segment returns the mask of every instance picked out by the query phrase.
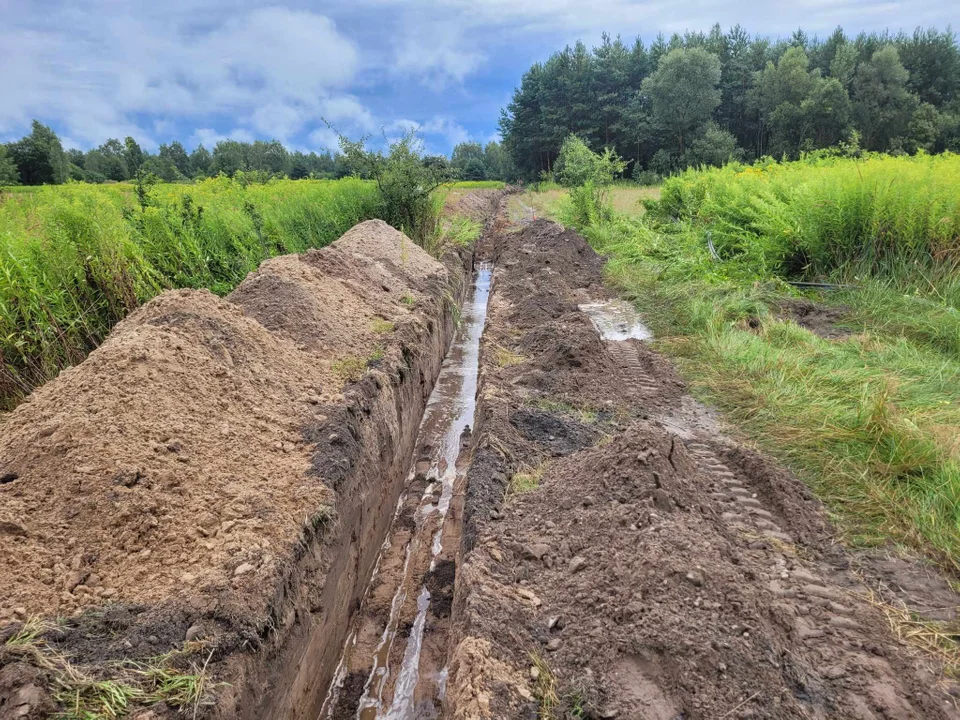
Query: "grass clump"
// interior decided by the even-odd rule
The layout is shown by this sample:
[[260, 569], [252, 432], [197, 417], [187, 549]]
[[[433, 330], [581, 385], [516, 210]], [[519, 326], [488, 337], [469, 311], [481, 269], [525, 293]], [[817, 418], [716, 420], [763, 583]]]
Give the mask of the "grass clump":
[[186, 715], [196, 717], [199, 708], [212, 702], [211, 692], [215, 686], [206, 670], [213, 651], [202, 665], [190, 658], [199, 643], [184, 644], [184, 648], [142, 662], [120, 661], [107, 668], [89, 668], [78, 665], [50, 644], [44, 636], [56, 627], [37, 619], [30, 619], [0, 647], [0, 664], [11, 662], [26, 662], [44, 670], [50, 676], [53, 689], [52, 695], [60, 710], [53, 716], [62, 720], [111, 720], [128, 716], [132, 710], [162, 702]]
[[506, 495], [508, 499], [513, 496], [535, 490], [540, 484], [546, 469], [545, 462], [537, 466], [531, 466], [525, 465], [519, 470], [512, 475], [509, 481]]
[[505, 368], [523, 363], [527, 359], [522, 355], [499, 345], [495, 345], [493, 349], [494, 360], [498, 367]]
[[395, 328], [394, 323], [393, 323], [382, 318], [374, 318], [371, 322], [371, 331], [379, 335], [391, 333]]
[[[636, 302], [659, 339], [659, 347], [674, 356], [696, 394], [721, 409], [771, 453], [781, 458], [814, 488], [851, 542], [872, 545], [900, 542], [954, 570], [960, 569], [960, 338], [958, 262], [960, 258], [960, 156], [908, 158], [870, 157], [863, 159], [813, 157], [800, 162], [692, 171], [666, 181], [662, 196], [643, 218], [620, 215], [580, 228], [597, 250], [609, 256], [608, 279]], [[815, 278], [854, 286], [840, 292], [810, 295], [816, 303], [842, 310], [845, 337], [823, 339], [787, 317], [781, 309], [801, 296], [786, 280]], [[709, 251], [709, 236], [720, 260]]]

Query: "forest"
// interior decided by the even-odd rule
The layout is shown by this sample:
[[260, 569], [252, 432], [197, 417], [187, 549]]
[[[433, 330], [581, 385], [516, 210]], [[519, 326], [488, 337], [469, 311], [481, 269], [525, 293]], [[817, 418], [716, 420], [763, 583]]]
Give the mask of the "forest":
[[[760, 158], [795, 159], [805, 152], [832, 147], [897, 154], [935, 153], [960, 150], [960, 53], [953, 30], [918, 29], [911, 34], [872, 33], [849, 37], [840, 27], [825, 40], [799, 31], [784, 40], [751, 35], [739, 25], [724, 33], [718, 24], [709, 31], [659, 36], [649, 47], [639, 38], [631, 45], [608, 35], [591, 50], [581, 41], [532, 66], [522, 78], [498, 123], [503, 142], [456, 144], [450, 157], [427, 153], [421, 161], [463, 180], [538, 180], [551, 176], [564, 139], [576, 134], [593, 150], [610, 148], [626, 161], [624, 175], [649, 184], [689, 167], [720, 166], [729, 161], [751, 162]], [[242, 172], [251, 178], [332, 179], [356, 173], [339, 151], [293, 152], [277, 140], [248, 142], [221, 140], [210, 150], [200, 144], [190, 152], [178, 141], [161, 144], [155, 154], [142, 149], [135, 138], [110, 139], [90, 150], [64, 149], [53, 129], [35, 120], [30, 135], [0, 147], [0, 185], [123, 182], [144, 171], [166, 182], [181, 182]]]
[[709, 31], [657, 38], [648, 48], [639, 38], [630, 46], [608, 36], [590, 51], [581, 41], [530, 67], [499, 121], [503, 144], [520, 175], [531, 180], [551, 171], [565, 137], [575, 133], [596, 150], [610, 146], [628, 162], [628, 174], [648, 182], [690, 166], [719, 165], [731, 160], [750, 162], [764, 156], [795, 159], [803, 152], [842, 145], [895, 154], [960, 150], [960, 53], [952, 30], [920, 29], [911, 34], [861, 34], [852, 39], [839, 28], [824, 40], [799, 31], [781, 41], [751, 35], [739, 25], [724, 33], [718, 24]]
[[[365, 177], [362, 170], [351, 166], [344, 154], [327, 150], [315, 152], [290, 151], [278, 140], [246, 142], [226, 140], [218, 141], [211, 152], [201, 144], [189, 153], [179, 141], [161, 144], [156, 153], [146, 152], [132, 136], [122, 140], [112, 138], [85, 152], [78, 149], [65, 150], [54, 129], [34, 120], [31, 133], [16, 142], [0, 145], [0, 186], [62, 184], [71, 181], [93, 183], [124, 182], [142, 175], [150, 175], [164, 182], [187, 182], [222, 175], [233, 178], [238, 172], [254, 182], [282, 176], [291, 179], [337, 179], [356, 174]], [[426, 166], [435, 168], [447, 177], [468, 180], [506, 180], [514, 175], [510, 161], [497, 141], [482, 144], [466, 142], [455, 146], [451, 158], [421, 152], [421, 161]]]

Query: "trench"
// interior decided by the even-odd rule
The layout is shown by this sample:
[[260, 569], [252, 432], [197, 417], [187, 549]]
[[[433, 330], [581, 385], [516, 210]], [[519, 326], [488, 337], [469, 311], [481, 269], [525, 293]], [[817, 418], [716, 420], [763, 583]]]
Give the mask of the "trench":
[[458, 327], [424, 411], [409, 472], [358, 612], [353, 620], [339, 662], [327, 692], [318, 720], [398, 720], [439, 717], [444, 697], [447, 647], [457, 554], [460, 541], [463, 485], [466, 471], [463, 449], [468, 445], [476, 407], [480, 341], [486, 319], [492, 272], [490, 264], [479, 263], [461, 309]]

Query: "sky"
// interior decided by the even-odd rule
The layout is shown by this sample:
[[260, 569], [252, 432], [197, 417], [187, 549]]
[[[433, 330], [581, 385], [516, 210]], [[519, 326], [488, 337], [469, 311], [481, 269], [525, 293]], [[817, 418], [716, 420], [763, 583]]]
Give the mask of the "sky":
[[718, 21], [725, 30], [738, 22], [754, 35], [787, 36], [798, 28], [824, 37], [840, 24], [849, 32], [958, 25], [960, 6], [955, 0], [439, 0], [349, 0], [345, 2], [288, 1], [269, 4], [247, 0], [67, 0], [0, 0], [0, 141], [15, 140], [27, 132], [34, 117], [56, 129], [66, 147], [88, 149], [111, 137], [134, 136], [146, 150], [177, 139], [190, 149], [202, 142], [209, 150], [220, 139], [278, 139], [291, 149], [318, 150], [337, 147], [335, 129], [353, 137], [369, 134], [376, 138], [396, 136], [409, 127], [419, 127], [429, 152], [448, 153], [458, 142], [496, 140], [499, 115], [527, 67], [577, 39], [596, 46], [605, 31], [630, 43], [639, 36], [649, 43], [659, 33], [707, 30]]

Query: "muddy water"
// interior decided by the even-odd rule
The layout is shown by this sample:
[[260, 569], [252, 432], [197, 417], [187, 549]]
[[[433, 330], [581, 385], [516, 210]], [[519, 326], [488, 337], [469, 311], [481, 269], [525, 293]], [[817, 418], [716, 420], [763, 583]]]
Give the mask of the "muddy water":
[[603, 339], [610, 341], [623, 341], [631, 339], [647, 340], [653, 337], [652, 333], [643, 323], [635, 308], [629, 303], [621, 299], [610, 300], [587, 303], [579, 305], [579, 309], [588, 315]]
[[448, 612], [443, 612], [444, 598], [433, 598], [427, 586], [428, 579], [449, 573], [452, 593], [452, 569], [460, 532], [459, 519], [453, 511], [455, 490], [466, 468], [457, 467], [462, 445], [475, 417], [480, 341], [486, 318], [492, 268], [482, 264], [475, 274], [473, 286], [461, 312], [461, 323], [427, 405], [419, 431], [415, 457], [389, 533], [384, 542], [367, 593], [346, 643], [340, 663], [320, 715], [321, 720], [356, 718], [360, 720], [426, 718], [438, 716], [446, 678], [445, 658]]

